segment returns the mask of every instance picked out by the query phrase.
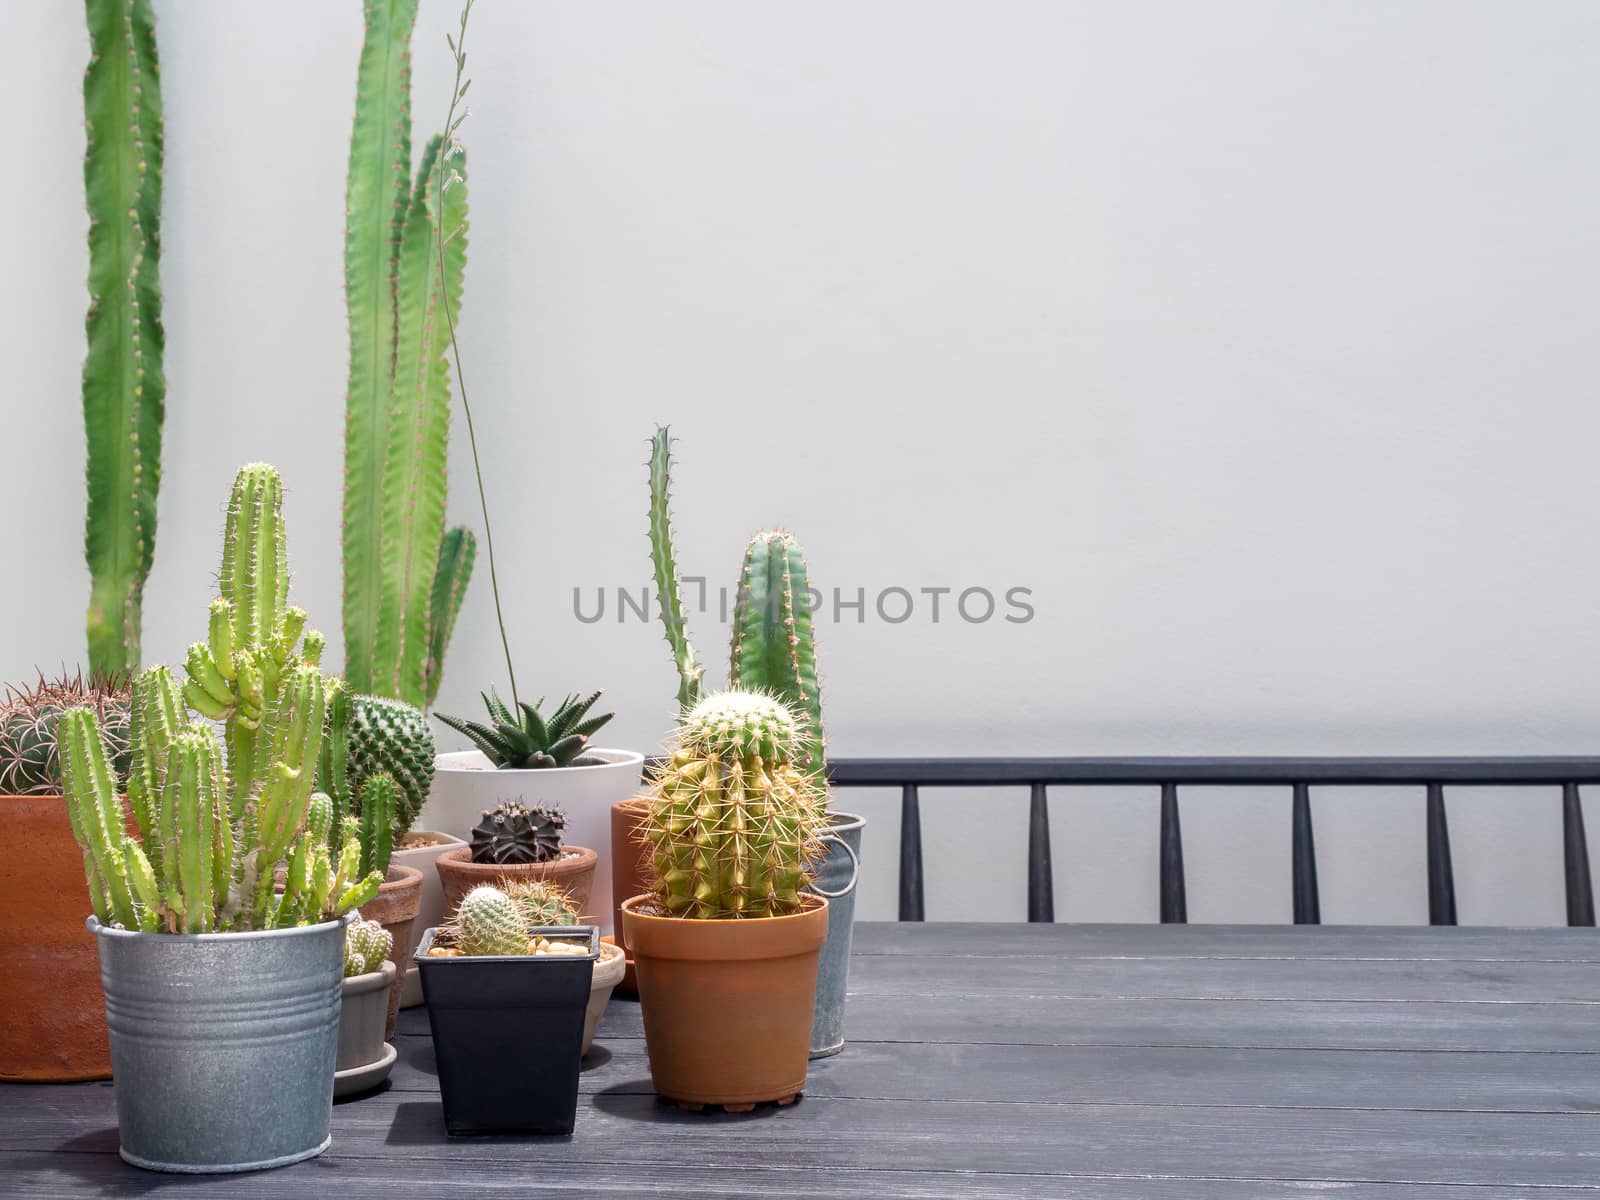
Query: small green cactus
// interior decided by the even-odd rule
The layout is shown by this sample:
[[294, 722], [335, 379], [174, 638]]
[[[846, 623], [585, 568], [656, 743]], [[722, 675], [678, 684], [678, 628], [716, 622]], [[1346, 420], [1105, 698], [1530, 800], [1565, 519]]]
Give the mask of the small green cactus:
[[731, 691], [706, 696], [681, 719], [673, 755], [653, 769], [642, 835], [650, 849], [660, 903], [674, 916], [696, 919], [728, 919], [781, 916], [800, 911], [827, 822], [825, 793], [820, 780], [804, 768], [810, 746], [801, 719], [778, 699], [760, 694]]
[[537, 805], [530, 809], [517, 802], [503, 802], [494, 809], [483, 812], [470, 837], [471, 857], [473, 862], [503, 865], [549, 862], [560, 856], [565, 817], [557, 810]]
[[569, 893], [558, 885], [546, 880], [516, 880], [502, 882], [501, 886], [518, 910], [526, 927], [575, 926], [580, 916]]
[[379, 971], [393, 950], [393, 936], [379, 922], [358, 918], [345, 931], [345, 959], [344, 976], [348, 978]]
[[59, 795], [62, 791], [58, 723], [62, 713], [75, 706], [88, 706], [96, 713], [119, 780], [126, 780], [130, 767], [130, 689], [125, 679], [93, 676], [86, 680], [80, 671], [76, 676], [48, 680], [41, 674], [36, 684], [24, 689], [8, 686], [5, 699], [0, 704], [0, 795]]
[[479, 885], [466, 895], [458, 907], [456, 925], [459, 932], [459, 947], [464, 954], [472, 956], [505, 956], [526, 954], [529, 940], [526, 923], [516, 904], [503, 891], [488, 885]]
[[[812, 609], [815, 601], [803, 552], [793, 534], [775, 528], [754, 533], [747, 545], [738, 584], [729, 671], [729, 688], [762, 692], [780, 699], [804, 720], [807, 744], [804, 768], [821, 778], [825, 770], [825, 741]], [[672, 537], [670, 506], [671, 470], [671, 439], [667, 427], [659, 427], [651, 441], [649, 526], [652, 560], [660, 615], [679, 675], [678, 706], [680, 715], [687, 712], [705, 696], [704, 670], [689, 642]]]
[[388, 775], [397, 787], [394, 820], [394, 840], [397, 845], [411, 828], [429, 794], [434, 774], [435, 740], [423, 711], [402, 701], [358, 694], [350, 696], [350, 711], [346, 739], [349, 786], [357, 792], [368, 778], [379, 773]]
[[357, 801], [359, 815], [360, 871], [363, 875], [374, 872], [382, 876], [387, 872], [394, 847], [395, 811], [399, 790], [392, 777], [381, 773], [369, 777], [361, 786]]

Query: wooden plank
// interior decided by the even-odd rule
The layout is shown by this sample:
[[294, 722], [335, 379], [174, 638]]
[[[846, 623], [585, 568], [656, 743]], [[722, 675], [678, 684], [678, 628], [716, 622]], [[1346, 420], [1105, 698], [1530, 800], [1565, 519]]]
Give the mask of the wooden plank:
[[893, 922], [857, 922], [853, 936], [856, 956], [951, 954], [1007, 957], [1019, 954], [1071, 957], [1235, 958], [1390, 959], [1410, 960], [1573, 961], [1600, 962], [1600, 935], [1594, 929], [1391, 926], [1187, 925], [1061, 924], [1037, 926], [1009, 923], [939, 923], [904, 925]]
[[1299, 959], [1187, 959], [1179, 970], [1165, 959], [1075, 959], [1065, 963], [1045, 956], [1015, 956], [1000, 964], [985, 957], [885, 955], [865, 957], [851, 964], [849, 995], [882, 994], [913, 998], [936, 993], [971, 997], [1032, 996], [1040, 1003], [1065, 1003], [1082, 998], [1154, 998], [1214, 1000], [1436, 1001], [1470, 997], [1471, 1003], [1514, 1002], [1600, 1003], [1600, 964], [1582, 963], [1417, 960], [1369, 960], [1356, 967], [1348, 961]]
[[[1571, 1054], [1332, 1051], [1092, 1046], [935, 1045], [856, 1041], [842, 1055], [812, 1063], [806, 1092], [813, 1097], [964, 1101], [1019, 1104], [1050, 1102], [1536, 1112], [1600, 1112], [1600, 1056]], [[579, 1085], [584, 1092], [652, 1094], [644, 1042], [618, 1039], [598, 1043]], [[434, 1093], [438, 1085], [431, 1041], [404, 1037], [389, 1086], [396, 1092]]]
[[[660, 1171], [630, 1164], [552, 1162], [539, 1153], [539, 1142], [501, 1142], [499, 1156], [475, 1155], [464, 1161], [447, 1150], [439, 1158], [394, 1160], [374, 1146], [369, 1154], [349, 1154], [340, 1141], [322, 1158], [284, 1170], [232, 1177], [213, 1185], [232, 1200], [383, 1200], [424, 1195], [443, 1198], [534, 1195], [571, 1200], [594, 1196], [779, 1197], [797, 1200], [860, 1200], [865, 1196], [900, 1200], [1059, 1200], [1070, 1191], [1073, 1200], [1281, 1200], [1287, 1192], [1343, 1200], [1448, 1200], [1440, 1186], [1419, 1184], [1328, 1183], [1135, 1177], [1127, 1178], [928, 1171], [889, 1167], [819, 1170], [725, 1166], [713, 1171]], [[191, 1198], [209, 1194], [200, 1181], [139, 1173], [110, 1154], [8, 1153], [0, 1149], [0, 1194], [38, 1200], [80, 1200], [85, 1194]], [[1492, 1187], [1473, 1188], [1469, 1200], [1595, 1200], [1595, 1189]]]
[[[1430, 1183], [1445, 1185], [1593, 1186], [1600, 1152], [1600, 1123], [1592, 1115], [1422, 1112], [1117, 1105], [936, 1103], [808, 1097], [790, 1109], [763, 1109], [754, 1114], [686, 1114], [649, 1096], [603, 1092], [592, 1097], [571, 1139], [448, 1141], [437, 1098], [400, 1093], [337, 1108], [335, 1137], [356, 1148], [381, 1146], [388, 1158], [424, 1163], [447, 1156], [466, 1171], [516, 1152], [538, 1162], [633, 1165], [667, 1172], [753, 1168], [869, 1170], [888, 1163], [937, 1172], [991, 1171], [1043, 1175]], [[6, 1106], [6, 1148], [15, 1150], [104, 1149], [113, 1117], [110, 1089], [62, 1089], [72, 1101]]]

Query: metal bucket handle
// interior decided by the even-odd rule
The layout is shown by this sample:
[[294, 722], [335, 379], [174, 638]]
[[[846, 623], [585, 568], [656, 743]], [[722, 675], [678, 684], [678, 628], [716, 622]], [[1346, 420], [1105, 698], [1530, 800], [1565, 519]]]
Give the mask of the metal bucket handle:
[[821, 836], [820, 841], [833, 843], [845, 850], [852, 862], [852, 872], [849, 882], [838, 891], [829, 891], [816, 885], [814, 881], [807, 885], [808, 889], [818, 895], [831, 899], [841, 898], [850, 894], [855, 890], [859, 877], [859, 859], [856, 853], [845, 840], [834, 833], [830, 832]]

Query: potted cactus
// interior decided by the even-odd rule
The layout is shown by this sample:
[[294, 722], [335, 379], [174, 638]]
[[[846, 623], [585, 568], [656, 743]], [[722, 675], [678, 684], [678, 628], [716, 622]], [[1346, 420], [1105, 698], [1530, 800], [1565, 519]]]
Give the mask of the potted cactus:
[[[788, 531], [771, 529], [755, 532], [747, 544], [738, 582], [728, 676], [730, 688], [758, 690], [784, 701], [802, 721], [808, 745], [803, 768], [826, 786], [825, 740], [808, 567], [799, 543]], [[821, 957], [810, 1056], [837, 1054], [844, 1046], [843, 1020], [864, 817], [829, 810], [823, 852], [809, 890], [830, 899], [828, 938]], [[679, 675], [678, 702], [685, 712], [705, 695], [704, 669], [689, 642], [678, 580], [670, 510], [671, 440], [668, 428], [659, 427], [652, 440], [650, 463], [650, 540], [659, 611]], [[622, 864], [628, 861], [622, 846], [638, 824], [639, 812], [625, 801], [613, 813], [613, 854]], [[619, 892], [617, 904], [630, 893]]]
[[[600, 692], [583, 697], [571, 696], [545, 714], [542, 701], [505, 703], [493, 689], [484, 696], [490, 723], [434, 714], [441, 722], [472, 740], [477, 748], [438, 755], [435, 784], [424, 815], [430, 826], [467, 835], [504, 796], [515, 795], [532, 808], [561, 812], [567, 836], [584, 847], [607, 845], [611, 804], [636, 792], [643, 765], [643, 755], [631, 751], [590, 747], [590, 738], [612, 718], [612, 713], [591, 714]], [[602, 896], [610, 895], [610, 857], [595, 855], [593, 884]], [[441, 858], [462, 861], [466, 856], [458, 850]], [[603, 928], [610, 925], [610, 912], [601, 914]]]
[[706, 696], [684, 715], [670, 756], [653, 770], [643, 828], [657, 882], [654, 893], [632, 897], [621, 906], [625, 941], [633, 952], [653, 1084], [659, 1093], [687, 1108], [722, 1105], [731, 1111], [746, 1111], [761, 1102], [791, 1103], [805, 1085], [820, 952], [828, 932], [828, 900], [807, 890], [827, 820], [823, 786], [804, 766], [809, 748], [800, 718], [781, 701], [760, 693], [729, 691]]
[[69, 818], [83, 854], [105, 995], [123, 1158], [139, 1167], [186, 1172], [240, 1171], [276, 1166], [314, 1156], [328, 1146], [347, 912], [374, 898], [383, 876], [362, 872], [354, 816], [343, 817], [342, 851], [332, 857], [336, 815], [331, 797], [312, 790], [325, 725], [327, 683], [318, 668], [324, 638], [306, 627], [305, 611], [287, 606], [288, 577], [278, 474], [258, 463], [240, 469], [228, 509], [218, 598], [211, 606], [208, 639], [189, 648], [182, 688], [167, 667], [150, 668], [134, 682], [126, 808], [117, 796], [114, 763], [93, 710], [75, 707], [61, 717], [63, 773]]
[[540, 926], [538, 922], [549, 915], [552, 897], [525, 889], [516, 897], [487, 884], [473, 889], [458, 907], [455, 926], [426, 930], [416, 953], [433, 1036], [447, 1132], [453, 1135], [508, 1133], [568, 1134], [574, 1129], [585, 1020], [599, 944], [596, 926]]
[[392, 935], [378, 922], [358, 917], [345, 930], [345, 963], [342, 983], [334, 1091], [335, 1099], [367, 1091], [383, 1083], [397, 1058], [396, 1049], [388, 1043], [389, 996], [398, 971], [391, 958], [394, 941]]
[[562, 842], [565, 820], [561, 811], [539, 805], [529, 808], [517, 802], [504, 802], [483, 813], [471, 832], [470, 844], [445, 852], [436, 862], [447, 912], [454, 912], [466, 894], [478, 885], [542, 881], [558, 887], [570, 897], [576, 915], [581, 916], [590, 898], [598, 857], [595, 850]]
[[58, 733], [60, 715], [71, 707], [89, 706], [101, 724], [119, 780], [125, 781], [129, 765], [129, 689], [123, 681], [97, 677], [86, 679], [80, 674], [55, 680], [40, 679], [28, 688], [9, 688], [0, 709], [0, 823], [6, 831], [9, 852], [0, 859], [0, 977], [6, 981], [6, 1018], [0, 1022], [0, 1080], [65, 1081], [109, 1078], [110, 1064], [97, 956], [92, 943], [83, 937], [83, 855], [75, 842], [62, 794]]

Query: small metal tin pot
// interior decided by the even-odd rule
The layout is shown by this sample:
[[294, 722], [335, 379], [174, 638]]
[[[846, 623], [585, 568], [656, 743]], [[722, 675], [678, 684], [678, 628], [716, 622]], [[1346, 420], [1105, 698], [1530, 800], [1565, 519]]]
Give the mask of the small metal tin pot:
[[817, 865], [817, 873], [810, 890], [829, 899], [829, 932], [821, 953], [809, 1057], [815, 1059], [838, 1054], [844, 1047], [844, 1015], [853, 930], [855, 901], [864, 817], [837, 812], [830, 814], [830, 827], [822, 838], [827, 850]]
[[345, 928], [351, 917], [306, 927], [261, 932], [188, 935], [134, 932], [105, 926], [92, 916], [86, 924], [98, 941], [123, 1160], [145, 1169], [186, 1173], [227, 1173], [272, 1168], [316, 1156], [328, 1147], [340, 1010]]

